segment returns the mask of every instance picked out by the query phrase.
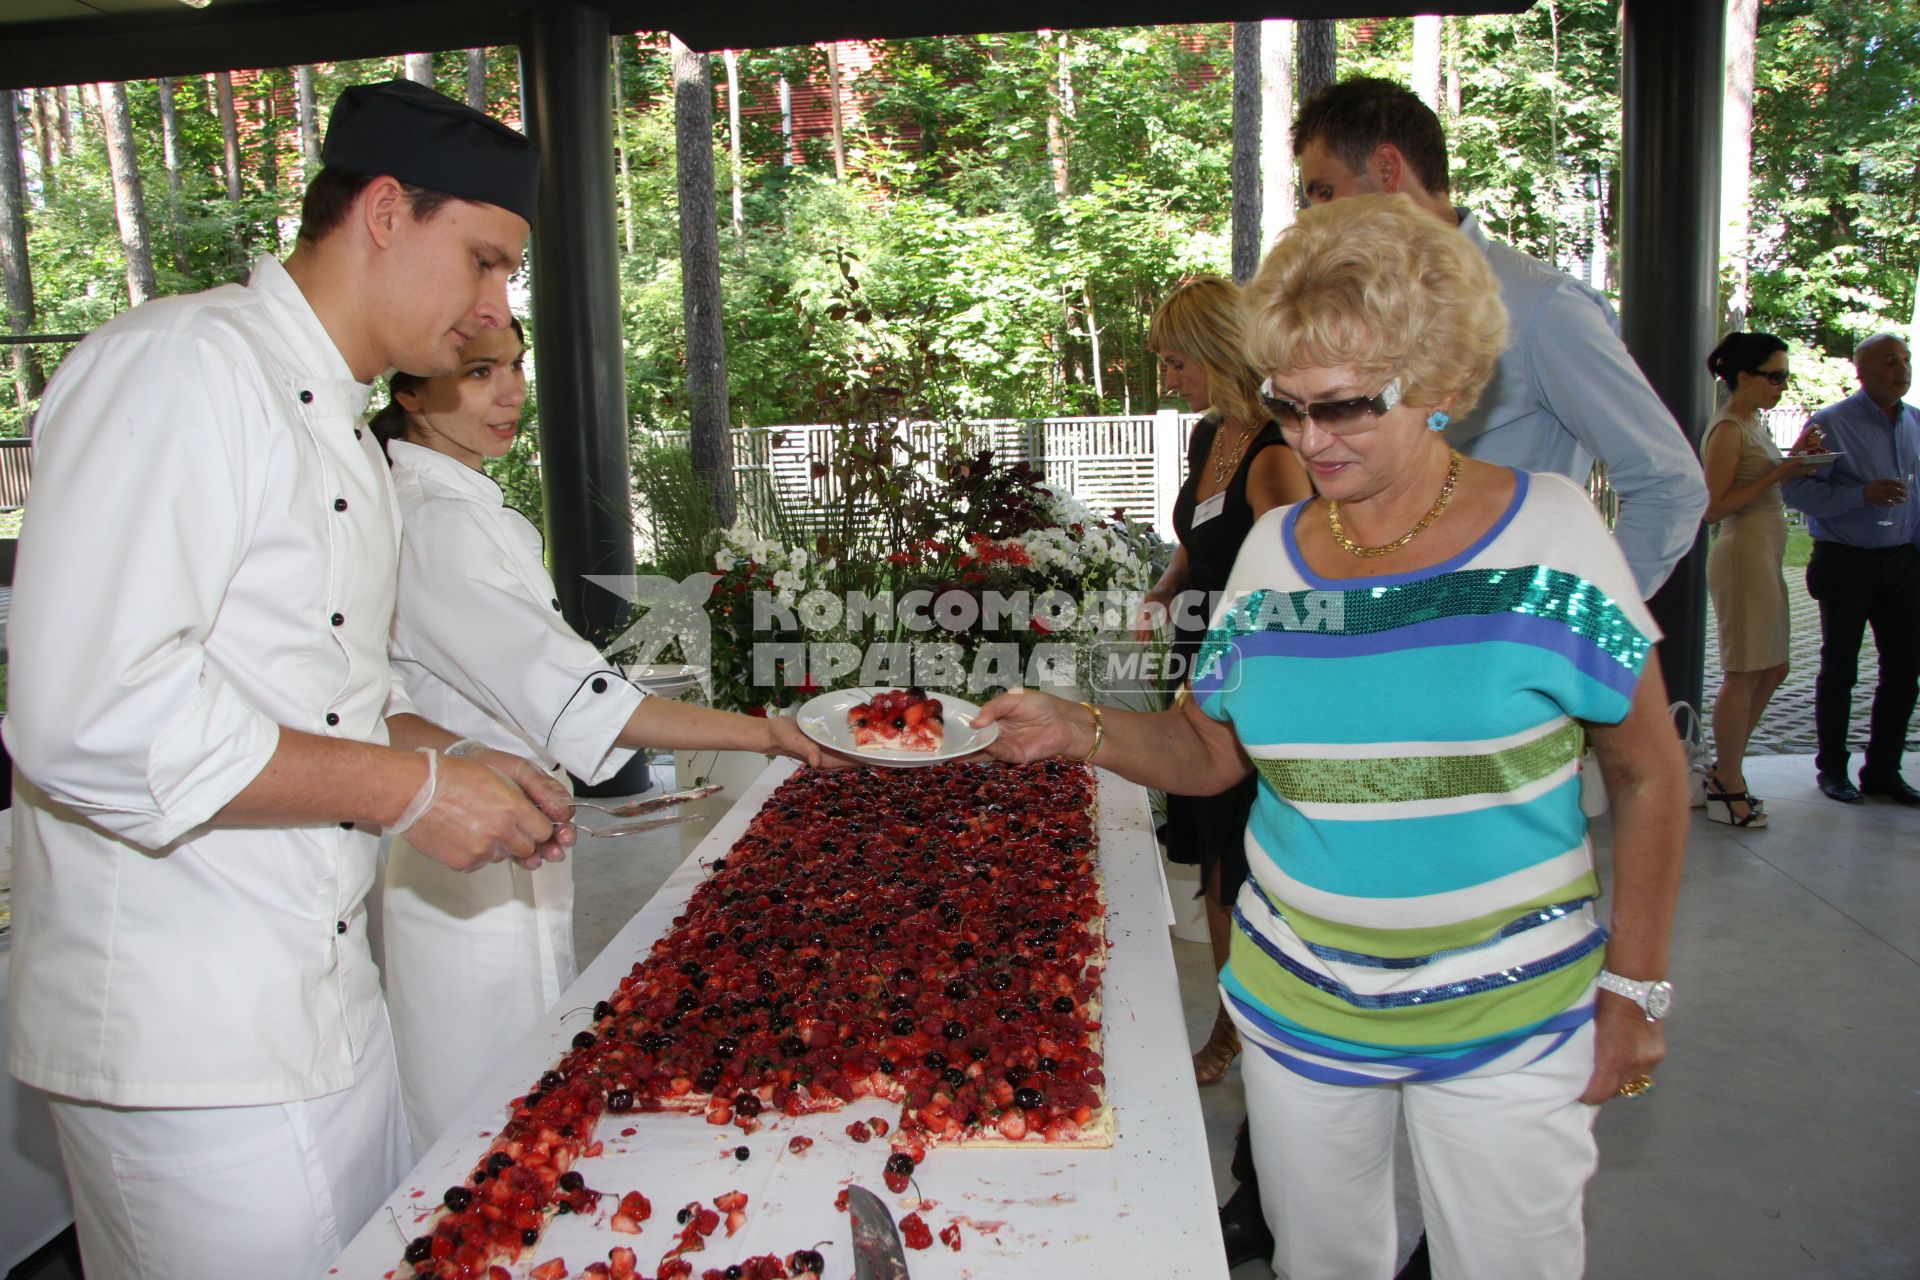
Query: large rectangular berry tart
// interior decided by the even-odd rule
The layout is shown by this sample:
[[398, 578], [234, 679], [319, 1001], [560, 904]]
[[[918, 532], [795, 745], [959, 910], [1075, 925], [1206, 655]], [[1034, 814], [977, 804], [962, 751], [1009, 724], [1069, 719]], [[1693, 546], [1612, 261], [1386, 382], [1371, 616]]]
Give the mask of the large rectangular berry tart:
[[[908, 771], [799, 772], [780, 785], [648, 954], [593, 1011], [593, 1023], [521, 1099], [477, 1167], [405, 1253], [417, 1276], [478, 1277], [537, 1243], [549, 1214], [594, 1211], [600, 1198], [573, 1165], [599, 1151], [593, 1132], [603, 1113], [692, 1112], [752, 1134], [776, 1114], [799, 1116], [878, 1096], [902, 1104], [898, 1124], [849, 1125], [854, 1140], [891, 1136], [881, 1177], [897, 1192], [932, 1146], [1112, 1145], [1115, 1123], [1105, 1102], [1099, 1021], [1105, 909], [1098, 876], [1093, 775], [1086, 767], [1051, 761], [1022, 766], [967, 762]], [[660, 1275], [690, 1274], [663, 1261]]]

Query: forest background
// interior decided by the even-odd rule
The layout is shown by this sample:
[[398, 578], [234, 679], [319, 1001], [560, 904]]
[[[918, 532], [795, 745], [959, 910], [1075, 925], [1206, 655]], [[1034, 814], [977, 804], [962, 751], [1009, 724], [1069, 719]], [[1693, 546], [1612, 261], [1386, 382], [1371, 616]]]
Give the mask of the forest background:
[[[1154, 410], [1161, 396], [1145, 329], [1154, 304], [1185, 274], [1232, 267], [1233, 27], [1202, 25], [875, 41], [854, 61], [821, 45], [715, 57], [714, 155], [731, 418], [739, 426], [841, 421], [849, 400], [876, 389], [920, 418], [1033, 417]], [[341, 86], [408, 73], [518, 120], [517, 52], [498, 48], [156, 82], [12, 93], [0, 130], [17, 149], [21, 184], [0, 182], [0, 245], [10, 279], [8, 327], [14, 332], [85, 333], [147, 293], [178, 294], [242, 277], [251, 257], [290, 249], [311, 157], [297, 104], [316, 101], [318, 128]], [[1793, 343], [1795, 404], [1818, 405], [1851, 391], [1850, 348], [1868, 332], [1920, 328], [1920, 0], [1730, 0], [1727, 132], [1723, 168], [1723, 285], [1729, 324], [1778, 333]], [[1543, 0], [1521, 15], [1331, 23], [1338, 71], [1411, 80], [1437, 104], [1449, 133], [1455, 200], [1475, 208], [1492, 234], [1613, 293], [1620, 121], [1617, 7], [1608, 0]], [[688, 425], [671, 61], [664, 36], [616, 38], [622, 284], [629, 404], [636, 430]], [[0, 379], [0, 435], [23, 435], [43, 382], [69, 347], [14, 348]], [[848, 109], [841, 142], [783, 132], [780, 85], [804, 95], [837, 77]], [[536, 436], [524, 432], [503, 478], [511, 499], [537, 517]], [[30, 271], [31, 311], [23, 315], [21, 277]]]

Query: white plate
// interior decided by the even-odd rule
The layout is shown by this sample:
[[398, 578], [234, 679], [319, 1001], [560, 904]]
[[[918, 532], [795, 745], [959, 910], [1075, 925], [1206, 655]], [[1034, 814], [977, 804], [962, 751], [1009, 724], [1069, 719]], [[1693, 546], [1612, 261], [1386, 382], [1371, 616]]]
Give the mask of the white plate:
[[943, 707], [943, 737], [941, 749], [935, 753], [886, 748], [857, 748], [846, 715], [851, 706], [870, 701], [874, 695], [889, 691], [880, 687], [859, 687], [818, 695], [801, 706], [794, 717], [803, 734], [831, 751], [863, 762], [890, 767], [919, 767], [949, 761], [977, 752], [998, 738], [998, 723], [975, 730], [969, 722], [981, 711], [976, 704], [941, 693], [931, 694]]
[[1812, 463], [1818, 465], [1824, 465], [1844, 456], [1845, 452], [1824, 452], [1798, 455], [1788, 455], [1789, 459], [1795, 461]]
[[665, 697], [676, 697], [695, 687], [706, 670], [702, 667], [684, 664], [637, 664], [626, 668], [625, 673], [628, 679], [648, 693]]

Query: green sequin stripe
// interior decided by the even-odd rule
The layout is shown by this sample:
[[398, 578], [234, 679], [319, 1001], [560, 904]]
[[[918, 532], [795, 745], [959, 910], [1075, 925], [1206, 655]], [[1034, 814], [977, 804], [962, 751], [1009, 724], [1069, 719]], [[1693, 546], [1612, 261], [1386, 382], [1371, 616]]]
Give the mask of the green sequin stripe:
[[1320, 1035], [1361, 1044], [1412, 1050], [1434, 1046], [1463, 1044], [1505, 1035], [1543, 1022], [1579, 1002], [1603, 965], [1606, 950], [1602, 947], [1564, 967], [1520, 984], [1460, 998], [1390, 1010], [1361, 1010], [1286, 973], [1237, 928], [1231, 936], [1230, 961], [1235, 978], [1263, 1006]]
[[1513, 921], [1555, 904], [1599, 896], [1597, 874], [1590, 870], [1571, 881], [1520, 903], [1504, 904], [1497, 910], [1458, 923], [1403, 929], [1394, 929], [1354, 925], [1326, 919], [1275, 899], [1275, 904], [1297, 936], [1308, 944], [1391, 958], [1428, 955], [1474, 945], [1488, 938]]
[[1457, 755], [1383, 756], [1357, 759], [1289, 757], [1275, 758], [1254, 757], [1253, 763], [1277, 795], [1292, 803], [1336, 804], [1429, 802], [1468, 796], [1508, 793], [1546, 777], [1579, 758], [1583, 735], [1578, 723], [1570, 721], [1559, 728], [1529, 742], [1490, 753]]
[[1559, 621], [1631, 670], [1639, 670], [1653, 645], [1605, 591], [1591, 582], [1563, 571], [1537, 565], [1498, 569], [1460, 570], [1403, 584], [1332, 591], [1281, 592], [1265, 589], [1250, 593], [1205, 637], [1196, 670], [1205, 671], [1207, 661], [1222, 652], [1235, 636], [1262, 631], [1311, 630], [1351, 635], [1371, 634], [1451, 617], [1515, 613]]

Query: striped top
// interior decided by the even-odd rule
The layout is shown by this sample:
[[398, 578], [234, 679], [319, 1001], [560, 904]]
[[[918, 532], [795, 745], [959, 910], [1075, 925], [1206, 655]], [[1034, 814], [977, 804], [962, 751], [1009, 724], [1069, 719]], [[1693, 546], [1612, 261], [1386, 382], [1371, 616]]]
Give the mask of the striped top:
[[1606, 936], [1591, 907], [1599, 891], [1578, 790], [1583, 721], [1621, 722], [1659, 631], [1638, 596], [1632, 574], [1583, 492], [1559, 476], [1517, 473], [1514, 499], [1492, 529], [1451, 561], [1409, 574], [1326, 580], [1305, 565], [1294, 536], [1302, 505], [1267, 514], [1248, 535], [1197, 664], [1193, 696], [1205, 714], [1232, 724], [1261, 781], [1246, 837], [1251, 876], [1237, 899], [1231, 957], [1221, 982], [1268, 1052], [1299, 1073], [1339, 1083], [1444, 1078], [1485, 1068], [1538, 1035], [1545, 1053], [1589, 1018]]

